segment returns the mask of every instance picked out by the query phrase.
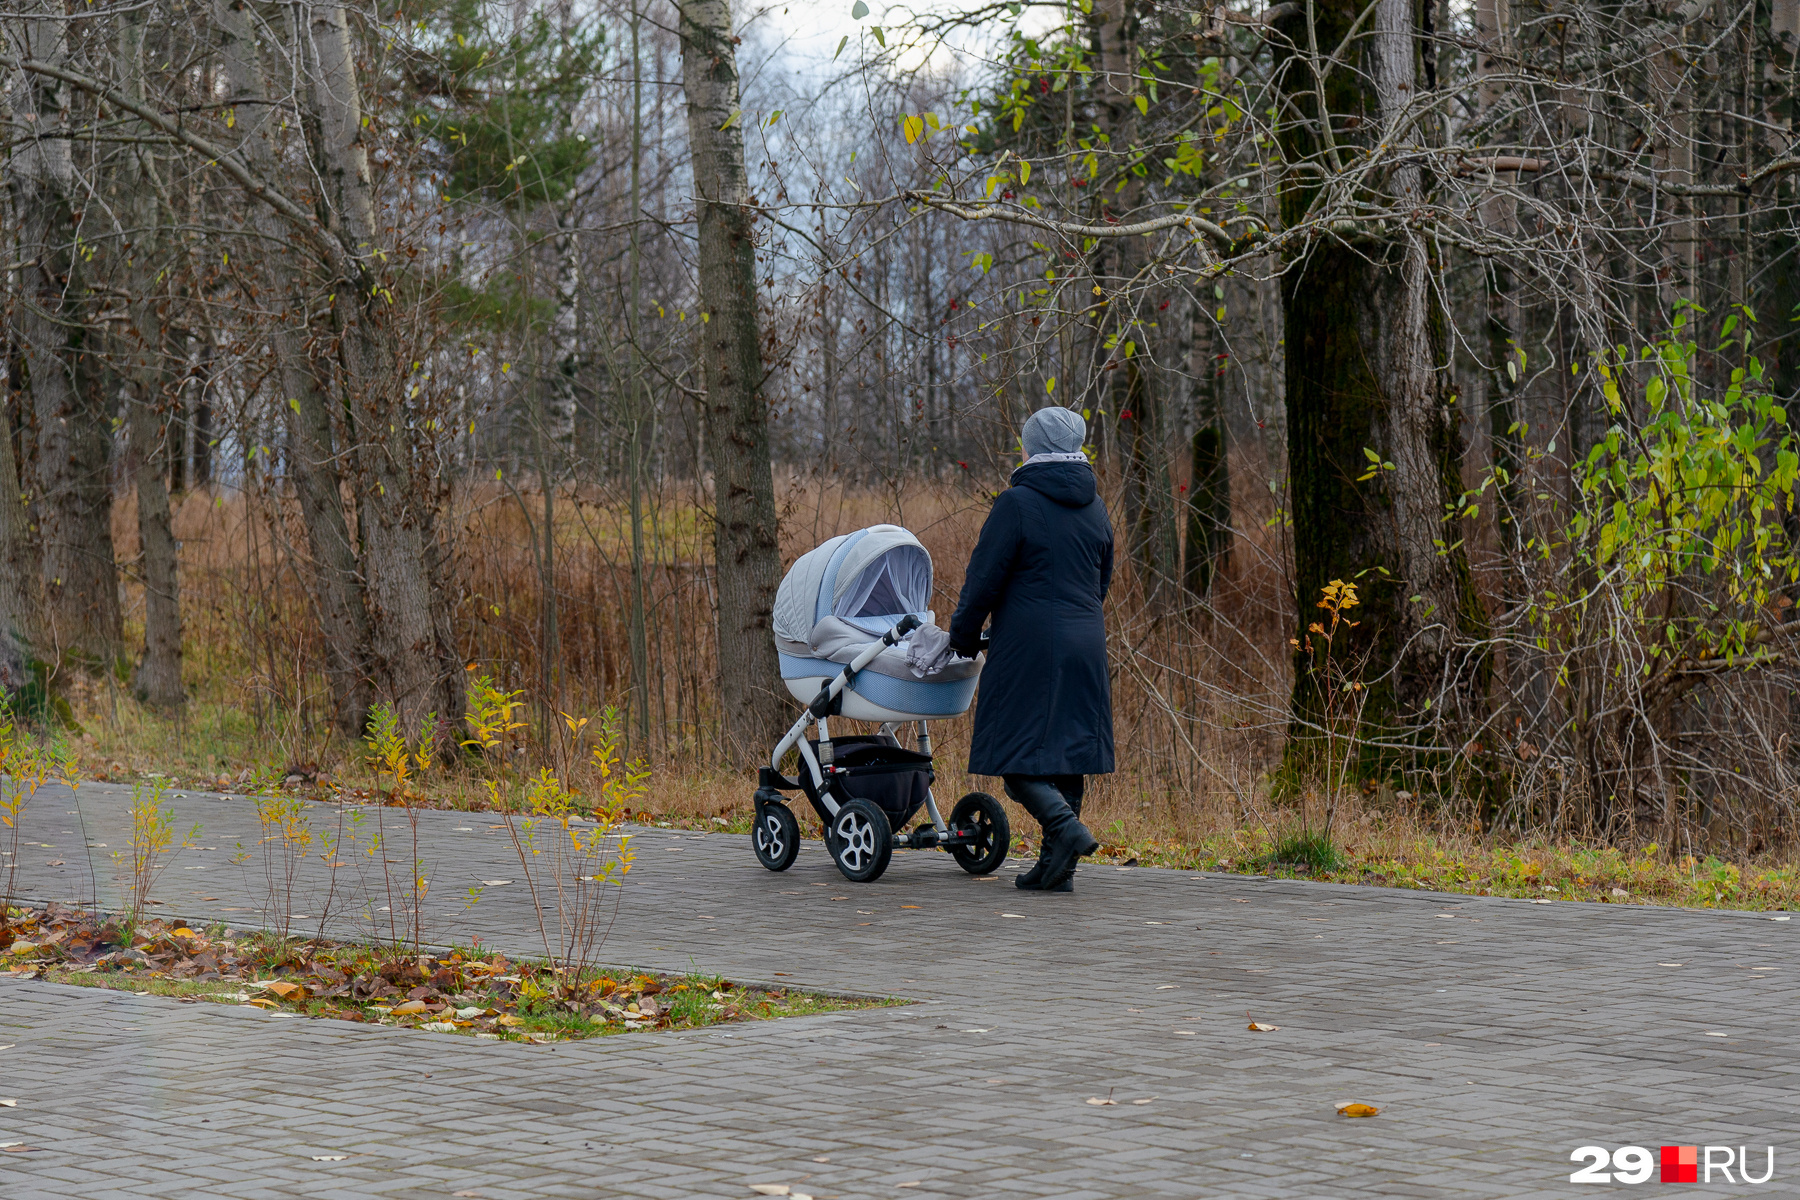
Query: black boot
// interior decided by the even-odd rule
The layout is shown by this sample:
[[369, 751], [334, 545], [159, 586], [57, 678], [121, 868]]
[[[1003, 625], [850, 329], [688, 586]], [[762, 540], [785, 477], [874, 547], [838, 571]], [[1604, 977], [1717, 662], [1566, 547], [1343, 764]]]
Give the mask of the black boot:
[[1072, 890], [1068, 886], [1078, 859], [1097, 850], [1100, 844], [1079, 820], [1076, 811], [1060, 790], [1046, 779], [1013, 778], [1004, 780], [1007, 793], [1033, 816], [1043, 828], [1043, 850], [1038, 873], [1027, 872], [1016, 881], [1016, 886], [1026, 890]]
[[1015, 886], [1020, 889], [1029, 890], [1034, 890], [1041, 879], [1048, 860], [1048, 842], [1041, 840], [1039, 853], [1035, 864], [1030, 868], [1015, 878]]
[[[1015, 879], [1015, 887], [1027, 890], [1041, 890], [1062, 893], [1072, 892], [1073, 867], [1068, 877], [1053, 887], [1040, 887], [1049, 858], [1049, 844], [1047, 839], [1042, 839], [1037, 861], [1033, 867]], [[1064, 797], [1074, 815], [1080, 817], [1083, 798], [1079, 795], [1071, 797], [1065, 792]]]

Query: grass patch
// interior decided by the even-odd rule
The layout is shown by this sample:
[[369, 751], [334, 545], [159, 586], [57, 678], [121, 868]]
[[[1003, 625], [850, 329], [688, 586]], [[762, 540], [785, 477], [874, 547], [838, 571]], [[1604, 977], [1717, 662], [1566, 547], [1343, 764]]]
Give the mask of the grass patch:
[[1338, 869], [1344, 863], [1342, 855], [1328, 834], [1317, 830], [1299, 830], [1284, 835], [1271, 850], [1265, 865], [1301, 868], [1316, 876], [1328, 874]]
[[884, 1006], [902, 1001], [837, 997], [793, 989], [746, 986], [725, 978], [698, 972], [678, 976], [609, 968], [590, 969], [574, 979], [546, 964], [473, 949], [405, 954], [392, 947], [283, 940], [260, 934], [239, 934], [216, 925], [204, 931], [158, 919], [135, 925], [56, 905], [41, 910], [14, 911], [0, 939], [0, 956], [13, 965], [10, 972], [56, 983], [170, 997], [182, 1002], [245, 1005], [298, 1015], [509, 1041], [548, 1043], [656, 1029], [674, 1030]]
[[1146, 866], [1312, 878], [1325, 881], [1501, 897], [1769, 911], [1800, 910], [1800, 869], [1790, 865], [1747, 866], [1711, 856], [1662, 857], [1653, 846], [1634, 851], [1532, 840], [1507, 845], [1455, 844], [1423, 835], [1369, 839], [1362, 845], [1330, 845], [1335, 860], [1329, 867], [1315, 867], [1293, 836], [1274, 840], [1253, 830], [1240, 830], [1190, 843], [1149, 838], [1103, 847], [1103, 859]]

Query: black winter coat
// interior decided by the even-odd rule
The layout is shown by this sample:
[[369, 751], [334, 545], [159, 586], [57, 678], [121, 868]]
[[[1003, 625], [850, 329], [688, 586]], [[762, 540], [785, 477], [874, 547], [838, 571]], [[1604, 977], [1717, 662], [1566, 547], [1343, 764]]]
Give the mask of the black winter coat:
[[1114, 535], [1091, 468], [1080, 462], [1051, 462], [1024, 466], [1014, 471], [1010, 487], [998, 496], [980, 534], [950, 627], [951, 643], [967, 652], [978, 643], [984, 622], [992, 617], [988, 658], [981, 676], [968, 771], [983, 775], [1109, 774], [1114, 768], [1113, 731], [1103, 603], [1111, 581]]

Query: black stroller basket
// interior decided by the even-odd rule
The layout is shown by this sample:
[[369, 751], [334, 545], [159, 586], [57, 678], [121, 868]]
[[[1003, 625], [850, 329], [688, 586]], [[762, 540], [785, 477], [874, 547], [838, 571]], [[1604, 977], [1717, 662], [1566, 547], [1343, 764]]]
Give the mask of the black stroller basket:
[[[925, 805], [934, 776], [931, 755], [903, 748], [892, 736], [854, 736], [833, 738], [834, 761], [839, 770], [831, 775], [826, 785], [840, 805], [854, 799], [866, 800], [881, 809], [892, 829], [899, 830]], [[828, 825], [833, 820], [807, 770], [799, 771], [799, 784], [822, 822]], [[810, 741], [816, 756], [819, 742]]]

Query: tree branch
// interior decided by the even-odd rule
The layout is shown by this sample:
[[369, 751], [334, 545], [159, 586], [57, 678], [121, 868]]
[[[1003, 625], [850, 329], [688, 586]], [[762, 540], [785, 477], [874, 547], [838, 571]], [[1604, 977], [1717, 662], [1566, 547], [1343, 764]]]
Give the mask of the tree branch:
[[165, 114], [138, 101], [100, 79], [47, 62], [0, 54], [0, 66], [60, 80], [135, 116], [177, 142], [216, 163], [253, 198], [264, 203], [292, 224], [322, 255], [341, 278], [361, 284], [366, 273], [336, 238], [323, 228], [311, 212], [254, 174], [236, 153], [195, 134]]
[[[1235, 238], [1222, 225], [1190, 213], [1175, 213], [1127, 224], [1099, 225], [1061, 221], [1024, 211], [987, 204], [972, 206], [921, 191], [902, 192], [904, 199], [926, 205], [968, 221], [992, 220], [1028, 226], [1071, 237], [1117, 238], [1146, 235], [1172, 228], [1184, 228], [1204, 234], [1220, 249], [1229, 252], [1245, 239]], [[1261, 228], [1254, 218], [1245, 217], [1238, 220], [1256, 226], [1244, 238], [1254, 238]]]

